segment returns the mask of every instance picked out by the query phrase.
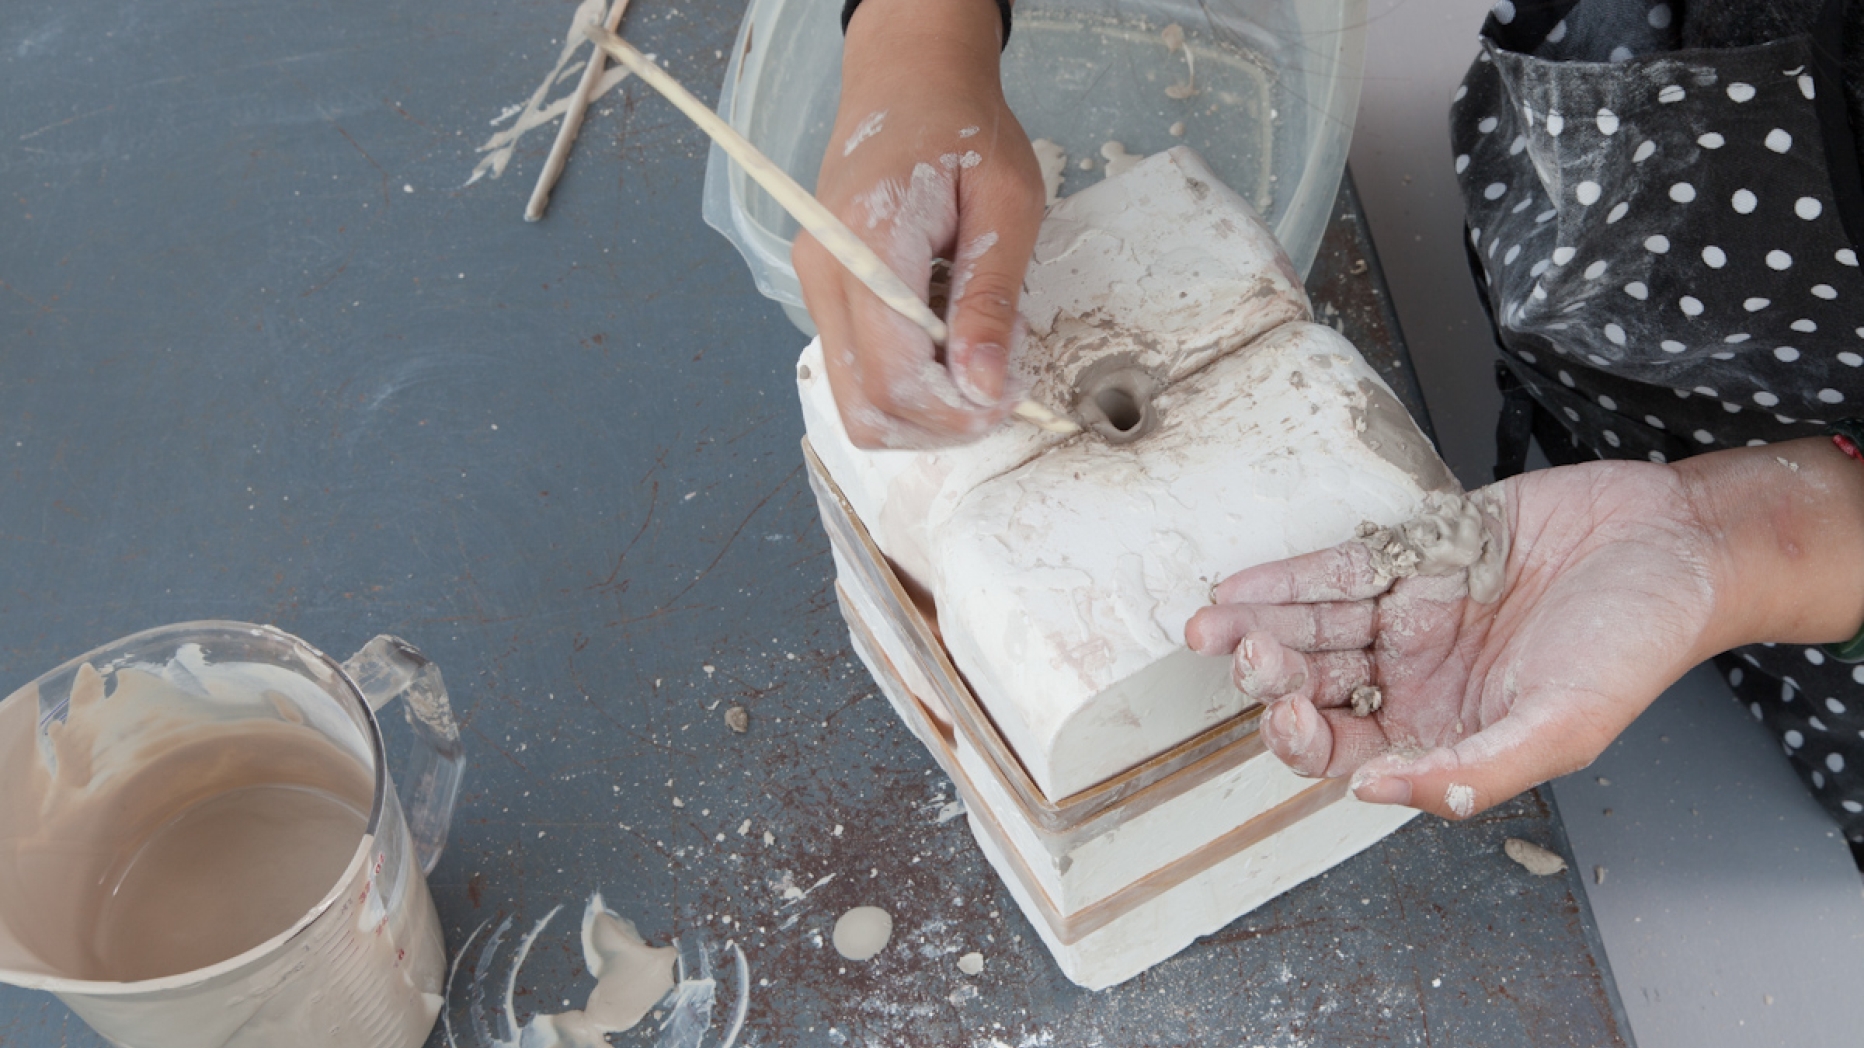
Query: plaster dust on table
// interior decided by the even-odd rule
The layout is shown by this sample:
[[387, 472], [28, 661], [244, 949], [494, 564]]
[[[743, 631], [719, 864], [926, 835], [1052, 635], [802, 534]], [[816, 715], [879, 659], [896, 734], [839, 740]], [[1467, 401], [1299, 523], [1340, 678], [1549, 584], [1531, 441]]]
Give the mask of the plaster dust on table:
[[[532, 950], [563, 907], [553, 908], [516, 942], [508, 957], [502, 950], [514, 920], [508, 916], [490, 933], [473, 964], [462, 1001], [457, 987], [462, 966], [490, 922], [476, 928], [456, 955], [447, 976], [444, 1036], [448, 1048], [461, 1048], [454, 1013], [464, 1007], [466, 1043], [481, 1048], [607, 1048], [609, 1034], [630, 1031], [652, 1014], [661, 1032], [653, 1048], [700, 1048], [710, 1031], [719, 988], [712, 972], [713, 958], [729, 951], [736, 971], [731, 1015], [713, 1048], [731, 1048], [742, 1029], [749, 1006], [749, 965], [741, 949], [734, 942], [716, 950], [695, 934], [683, 935], [670, 946], [649, 947], [631, 922], [608, 909], [599, 891], [586, 903], [579, 937], [584, 968], [597, 980], [583, 1009], [534, 1014], [520, 1026], [516, 1006], [523, 970]], [[528, 996], [547, 999], [557, 996], [526, 987]], [[502, 997], [498, 1005], [488, 1005], [488, 994]], [[502, 960], [507, 966], [501, 980], [497, 969]]]
[[[366, 831], [375, 785], [369, 764], [325, 731], [310, 682], [286, 669], [236, 662], [209, 664], [199, 645], [187, 645], [168, 663], [109, 666], [110, 682], [88, 663], [77, 670], [65, 719], [39, 727], [40, 699], [33, 686], [0, 703], [0, 979], [52, 991], [75, 986], [72, 1007], [85, 1015], [84, 984], [155, 981], [145, 1003], [130, 998], [119, 1008], [137, 1007], [138, 1045], [270, 1048], [282, 1029], [300, 1029], [322, 999], [380, 1013], [375, 1030], [358, 1030], [361, 1021], [334, 1023], [328, 1045], [420, 1041], [438, 1013], [445, 950], [424, 883], [411, 864], [378, 884], [367, 860], [378, 852]], [[348, 913], [348, 899], [377, 890], [375, 912]], [[359, 974], [372, 984], [362, 1000], [352, 992]]]
[[[571, 59], [589, 43], [583, 32], [585, 27], [602, 25], [609, 6], [602, 0], [581, 0], [574, 11], [554, 65], [532, 93], [522, 102], [505, 108], [490, 122], [495, 126], [510, 120], [510, 126], [493, 134], [474, 150], [485, 155], [476, 163], [464, 185], [472, 185], [488, 174], [495, 179], [500, 178], [509, 164], [521, 139], [530, 131], [562, 118], [569, 110], [580, 84], [575, 84], [569, 92], [546, 104], [551, 90], [582, 68]], [[626, 69], [619, 66], [606, 71], [589, 92], [588, 98], [591, 103], [605, 95], [630, 75]]]

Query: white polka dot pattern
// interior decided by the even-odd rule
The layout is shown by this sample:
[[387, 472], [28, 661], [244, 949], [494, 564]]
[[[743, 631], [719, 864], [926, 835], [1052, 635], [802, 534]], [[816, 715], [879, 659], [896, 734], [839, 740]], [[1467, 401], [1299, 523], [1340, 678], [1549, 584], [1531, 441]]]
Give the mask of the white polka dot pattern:
[[[1755, 446], [1815, 433], [1864, 402], [1864, 274], [1845, 225], [1859, 208], [1824, 173], [1827, 143], [1853, 141], [1822, 131], [1815, 37], [1800, 35], [1728, 50], [1680, 49], [1686, 21], [1699, 34], [1703, 23], [1674, 0], [1607, 0], [1548, 8], [1510, 0], [1484, 28], [1493, 61], [1473, 63], [1452, 116], [1453, 151], [1478, 269], [1511, 373], [1546, 415], [1535, 426], [1566, 427], [1576, 445], [1570, 454], [1666, 463], [1706, 451]], [[1864, 837], [1864, 668], [1838, 664], [1815, 645], [1744, 648], [1716, 660], [1743, 703], [1780, 741], [1800, 775], [1859, 840]]]

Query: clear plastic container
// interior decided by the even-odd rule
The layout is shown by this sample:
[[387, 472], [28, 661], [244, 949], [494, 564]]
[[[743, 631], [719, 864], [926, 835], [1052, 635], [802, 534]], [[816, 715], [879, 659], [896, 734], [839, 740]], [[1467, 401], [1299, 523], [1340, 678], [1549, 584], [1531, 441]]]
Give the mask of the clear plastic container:
[[[1228, 185], [1257, 207], [1304, 277], [1317, 252], [1344, 167], [1360, 90], [1367, 0], [1019, 0], [1002, 70], [1006, 97], [1031, 137], [1055, 142], [1067, 152], [1063, 196], [1105, 176], [1104, 145], [1117, 141], [1129, 154], [1146, 155], [1183, 143], [1197, 150]], [[750, 0], [727, 70], [717, 108], [730, 123], [807, 188], [814, 186], [838, 106], [841, 57], [840, 0]], [[714, 145], [707, 167], [703, 217], [739, 248], [762, 294], [780, 303], [801, 329], [812, 333], [789, 254], [797, 224]], [[1176, 24], [1183, 33], [1183, 48], [1170, 47], [1165, 29]]]

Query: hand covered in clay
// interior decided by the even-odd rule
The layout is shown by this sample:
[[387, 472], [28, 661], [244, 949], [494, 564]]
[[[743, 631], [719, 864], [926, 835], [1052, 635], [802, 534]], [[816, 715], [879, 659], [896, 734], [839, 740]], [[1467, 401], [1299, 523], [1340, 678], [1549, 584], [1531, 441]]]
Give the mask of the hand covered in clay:
[[1008, 358], [1022, 332], [1016, 304], [1043, 213], [1045, 192], [1029, 139], [1003, 100], [998, 70], [1001, 23], [995, 0], [864, 0], [851, 18], [844, 50], [841, 104], [817, 185], [817, 195], [908, 284], [929, 297], [935, 258], [950, 261], [949, 345], [940, 349], [913, 323], [889, 309], [806, 233], [797, 239], [792, 255], [808, 309], [821, 335], [830, 384], [850, 437], [858, 447], [933, 447], [974, 441], [1004, 421], [1015, 403], [1007, 384]]
[[1697, 662], [1725, 646], [1709, 627], [1716, 608], [1712, 542], [1676, 469], [1621, 461], [1530, 473], [1465, 496], [1433, 496], [1423, 515], [1395, 529], [1363, 527], [1359, 538], [1329, 549], [1239, 572], [1215, 588], [1216, 605], [1200, 610], [1186, 627], [1187, 643], [1203, 655], [1233, 654], [1233, 680], [1244, 693], [1271, 704], [1262, 721], [1266, 744], [1290, 768], [1306, 776], [1353, 776], [1353, 790], [1364, 801], [1408, 805], [1449, 818], [1465, 818], [1552, 777], [1586, 767], [1658, 694]]

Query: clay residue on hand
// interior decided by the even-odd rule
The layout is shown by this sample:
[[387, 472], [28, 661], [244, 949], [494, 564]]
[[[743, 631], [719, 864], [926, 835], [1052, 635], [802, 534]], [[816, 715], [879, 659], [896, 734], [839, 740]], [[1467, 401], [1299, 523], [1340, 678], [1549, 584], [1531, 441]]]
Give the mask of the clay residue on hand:
[[1490, 486], [1470, 495], [1434, 492], [1426, 497], [1424, 510], [1416, 517], [1395, 527], [1382, 527], [1369, 522], [1359, 525], [1355, 538], [1370, 550], [1372, 567], [1379, 583], [1420, 575], [1449, 575], [1466, 570], [1470, 597], [1480, 603], [1492, 603], [1500, 598], [1505, 578], [1508, 544], [1504, 509], [1498, 487]]
[[871, 113], [858, 124], [848, 137], [843, 146], [843, 157], [850, 156], [861, 144], [881, 132], [888, 111], [883, 109]]
[[1352, 692], [1350, 698], [1350, 706], [1354, 717], [1365, 718], [1380, 710], [1383, 704], [1382, 690], [1374, 685], [1369, 684], [1356, 687]]

